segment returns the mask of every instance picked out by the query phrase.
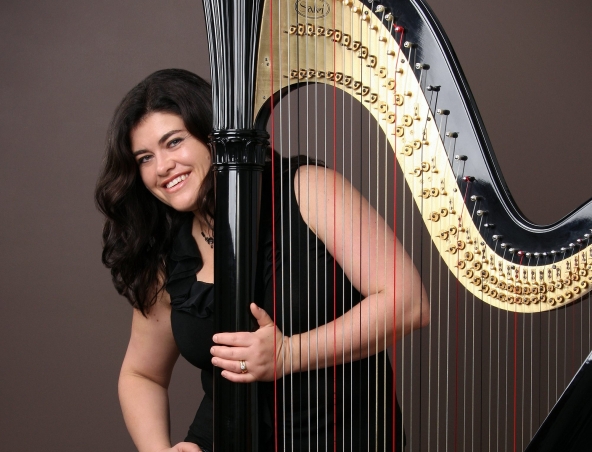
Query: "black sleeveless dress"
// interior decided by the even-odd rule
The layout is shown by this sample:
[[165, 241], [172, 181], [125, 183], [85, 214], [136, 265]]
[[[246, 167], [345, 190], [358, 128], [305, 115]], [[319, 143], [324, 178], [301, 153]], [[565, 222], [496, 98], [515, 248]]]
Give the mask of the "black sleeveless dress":
[[[345, 276], [338, 264], [335, 283], [333, 279], [333, 258], [302, 218], [295, 197], [293, 182], [296, 168], [304, 162], [293, 159], [289, 170], [287, 160], [283, 160], [283, 170], [275, 168], [276, 210], [272, 217], [271, 199], [271, 164], [266, 169], [264, 175], [259, 242], [256, 295], [257, 302], [273, 319], [272, 248], [272, 218], [276, 220], [276, 322], [284, 334], [289, 336], [307, 331], [333, 320], [333, 290], [337, 291], [337, 317], [361, 301], [362, 297]], [[171, 297], [171, 321], [174, 338], [183, 357], [202, 370], [201, 379], [205, 394], [185, 441], [193, 442], [206, 449], [213, 450], [213, 371], [210, 352], [214, 330], [214, 315], [213, 284], [196, 281], [196, 272], [201, 266], [199, 251], [191, 233], [192, 223], [190, 218], [181, 227], [175, 240], [167, 264], [167, 289]], [[392, 368], [383, 353], [359, 361], [337, 366], [336, 417], [337, 451], [392, 450], [393, 425], [393, 389]], [[333, 366], [315, 371], [291, 374], [277, 381], [278, 396], [277, 409], [280, 432], [278, 438], [279, 450], [302, 451], [334, 450]], [[274, 451], [273, 414], [273, 383], [259, 383], [261, 387], [260, 418], [263, 452]], [[400, 444], [402, 431], [399, 420], [396, 431], [396, 442]], [[395, 403], [396, 417], [400, 420], [399, 406]], [[291, 227], [280, 228], [281, 221]]]

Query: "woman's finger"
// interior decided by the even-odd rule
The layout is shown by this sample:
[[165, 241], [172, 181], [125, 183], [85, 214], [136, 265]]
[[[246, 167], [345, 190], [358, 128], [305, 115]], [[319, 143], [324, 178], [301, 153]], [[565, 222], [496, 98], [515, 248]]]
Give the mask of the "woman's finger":
[[213, 342], [217, 344], [230, 346], [235, 347], [245, 347], [251, 345], [251, 333], [247, 332], [237, 332], [235, 333], [218, 333], [213, 336]]
[[231, 360], [238, 361], [238, 360], [248, 358], [249, 350], [247, 347], [237, 347], [217, 346], [213, 346], [210, 350], [211, 356], [227, 360]]
[[252, 374], [248, 373], [243, 374], [241, 373], [236, 373], [226, 370], [221, 372], [222, 377], [230, 381], [237, 383], [251, 383], [257, 380]]
[[257, 321], [260, 328], [270, 326], [274, 326], [273, 320], [271, 318], [264, 309], [258, 307], [255, 303], [251, 303], [250, 306], [251, 312]]
[[245, 367], [248, 372], [243, 372], [241, 366], [241, 360], [230, 360], [213, 357], [212, 360], [212, 364], [215, 366], [231, 372], [239, 374], [244, 373], [248, 373], [249, 369], [246, 360], [245, 363]]
[[185, 442], [181, 442], [172, 447], [171, 451], [178, 452], [201, 452], [202, 450], [200, 447], [193, 443]]

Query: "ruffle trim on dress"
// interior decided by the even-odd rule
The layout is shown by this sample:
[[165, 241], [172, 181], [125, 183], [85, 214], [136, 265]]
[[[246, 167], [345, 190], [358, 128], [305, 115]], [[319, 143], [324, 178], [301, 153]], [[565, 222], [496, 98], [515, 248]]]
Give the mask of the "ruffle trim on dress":
[[196, 280], [196, 273], [204, 266], [196, 243], [192, 235], [192, 219], [182, 224], [174, 240], [170, 255], [167, 260], [167, 278], [166, 289], [170, 296], [172, 309], [183, 311], [200, 318], [206, 318], [212, 315], [214, 311], [214, 284]]

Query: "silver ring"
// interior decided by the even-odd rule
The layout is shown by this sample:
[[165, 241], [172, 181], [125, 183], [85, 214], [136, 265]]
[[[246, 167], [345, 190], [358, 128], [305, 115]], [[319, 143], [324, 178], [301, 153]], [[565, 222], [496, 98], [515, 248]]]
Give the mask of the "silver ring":
[[239, 360], [240, 368], [242, 374], [246, 373], [248, 372], [246, 364], [247, 363], [243, 360]]

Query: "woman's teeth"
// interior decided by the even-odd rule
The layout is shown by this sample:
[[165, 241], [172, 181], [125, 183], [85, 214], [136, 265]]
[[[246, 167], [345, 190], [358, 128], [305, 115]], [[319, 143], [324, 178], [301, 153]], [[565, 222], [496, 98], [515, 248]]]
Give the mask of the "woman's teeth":
[[168, 189], [173, 187], [187, 178], [188, 176], [189, 175], [185, 174], [178, 177], [166, 184], [166, 188]]

